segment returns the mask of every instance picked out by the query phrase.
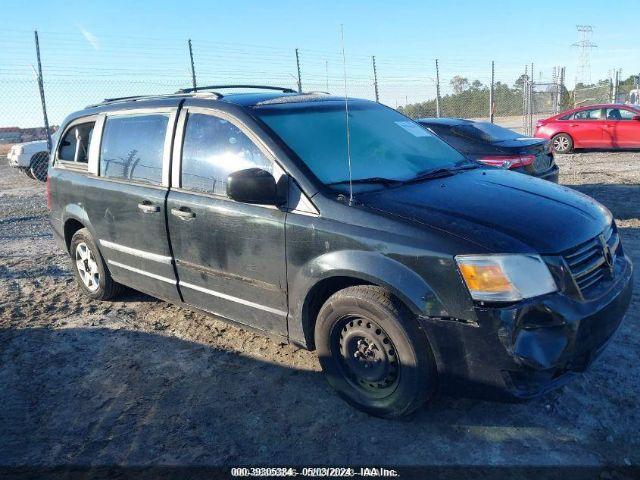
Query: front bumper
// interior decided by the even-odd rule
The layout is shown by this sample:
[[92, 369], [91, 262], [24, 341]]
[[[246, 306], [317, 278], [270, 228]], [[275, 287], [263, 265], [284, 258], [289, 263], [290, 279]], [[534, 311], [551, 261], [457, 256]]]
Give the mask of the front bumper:
[[436, 354], [442, 391], [485, 398], [520, 399], [541, 395], [571, 379], [576, 373], [583, 372], [601, 353], [619, 326], [631, 300], [633, 269], [629, 258], [621, 254], [616, 261], [615, 275], [605, 292], [599, 298], [588, 301], [581, 301], [560, 293], [550, 294], [503, 307], [475, 307], [477, 323], [462, 322], [451, 320], [430, 320], [425, 329]]
[[7, 156], [8, 161], [8, 165], [14, 167], [26, 168], [30, 167], [31, 155], [23, 153], [19, 154], [14, 153], [10, 150]]

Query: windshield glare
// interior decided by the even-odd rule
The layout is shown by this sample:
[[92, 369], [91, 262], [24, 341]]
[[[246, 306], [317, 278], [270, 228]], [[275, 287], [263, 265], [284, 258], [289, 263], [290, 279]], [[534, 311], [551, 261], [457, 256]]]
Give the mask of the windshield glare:
[[[361, 101], [349, 101], [350, 149], [353, 181], [375, 177], [402, 181], [411, 179], [430, 170], [442, 168], [455, 168], [469, 162], [456, 150], [416, 123], [392, 109], [371, 102]], [[345, 106], [343, 102], [325, 101], [314, 105], [306, 104], [289, 105], [285, 104], [257, 108], [256, 113], [306, 164], [321, 182], [329, 184], [347, 181], [349, 177], [348, 168]]]

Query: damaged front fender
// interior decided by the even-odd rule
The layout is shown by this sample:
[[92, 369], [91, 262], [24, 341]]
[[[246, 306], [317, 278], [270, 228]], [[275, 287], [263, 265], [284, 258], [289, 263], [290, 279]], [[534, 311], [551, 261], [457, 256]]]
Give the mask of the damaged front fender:
[[439, 364], [451, 366], [440, 372], [444, 389], [457, 392], [466, 385], [473, 385], [473, 396], [531, 398], [563, 383], [576, 373], [584, 371], [601, 353], [619, 326], [630, 303], [632, 291], [632, 266], [627, 257], [619, 258], [619, 272], [606, 294], [590, 301], [582, 301], [561, 293], [555, 293], [502, 307], [476, 307], [479, 328], [472, 328], [451, 322], [435, 322], [426, 328], [433, 335], [440, 357]]

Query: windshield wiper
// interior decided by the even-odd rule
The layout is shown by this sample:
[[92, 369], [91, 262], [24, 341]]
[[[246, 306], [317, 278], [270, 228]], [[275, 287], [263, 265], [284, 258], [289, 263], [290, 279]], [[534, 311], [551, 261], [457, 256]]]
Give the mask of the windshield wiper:
[[473, 163], [466, 164], [454, 167], [447, 167], [437, 168], [421, 172], [415, 177], [407, 180], [403, 183], [405, 184], [417, 182], [424, 180], [437, 178], [441, 178], [454, 175], [460, 171], [478, 168], [478, 164]]
[[[403, 181], [381, 177], [370, 177], [368, 178], [354, 179], [350, 183], [357, 184], [377, 184], [390, 185], [400, 183]], [[331, 186], [345, 184], [349, 184], [351, 180], [347, 179], [342, 181], [332, 182], [325, 185]]]

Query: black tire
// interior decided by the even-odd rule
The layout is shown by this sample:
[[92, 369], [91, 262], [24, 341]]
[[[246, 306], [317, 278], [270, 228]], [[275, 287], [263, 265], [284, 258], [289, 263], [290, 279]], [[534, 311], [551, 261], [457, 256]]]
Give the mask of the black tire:
[[32, 157], [29, 170], [33, 178], [42, 182], [46, 182], [48, 171], [48, 156], [47, 152], [38, 152]]
[[434, 357], [425, 334], [412, 313], [388, 291], [380, 287], [369, 285], [362, 285], [347, 288], [336, 293], [328, 299], [319, 312], [315, 328], [315, 341], [320, 363], [328, 382], [342, 398], [358, 409], [375, 416], [390, 418], [408, 415], [420, 407], [433, 395], [437, 382], [437, 372]]
[[26, 176], [31, 179], [35, 179], [35, 178], [31, 172], [30, 168], [22, 167], [20, 169], [25, 175]]
[[567, 134], [562, 133], [556, 135], [551, 138], [551, 146], [554, 153], [561, 154], [565, 154], [573, 152], [573, 141], [571, 136]]
[[[113, 298], [120, 294], [123, 289], [123, 286], [114, 281], [90, 233], [86, 228], [82, 228], [75, 233], [71, 239], [69, 251], [73, 270], [77, 281], [83, 293], [96, 300], [108, 300]], [[81, 263], [92, 262], [96, 265], [93, 271], [97, 270], [97, 282], [94, 275], [88, 275], [92, 277], [89, 285], [84, 281], [82, 273], [78, 264], [78, 256], [81, 255], [79, 249], [85, 252], [83, 244], [90, 253], [91, 260], [81, 261]]]

